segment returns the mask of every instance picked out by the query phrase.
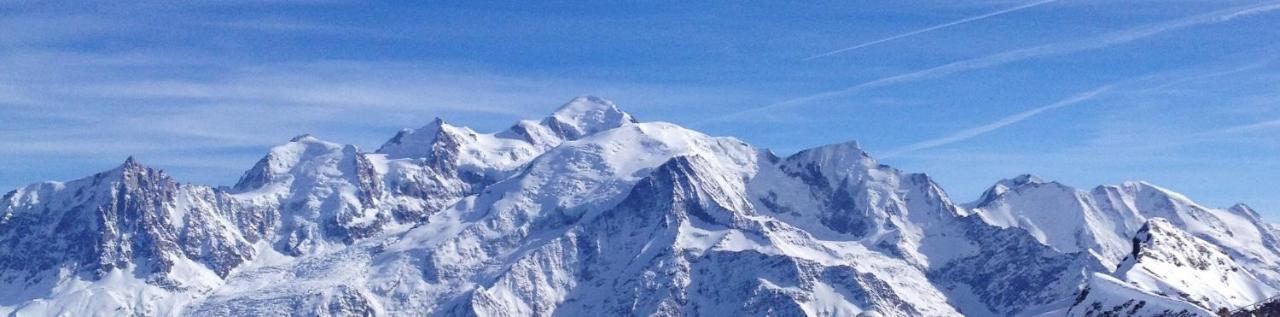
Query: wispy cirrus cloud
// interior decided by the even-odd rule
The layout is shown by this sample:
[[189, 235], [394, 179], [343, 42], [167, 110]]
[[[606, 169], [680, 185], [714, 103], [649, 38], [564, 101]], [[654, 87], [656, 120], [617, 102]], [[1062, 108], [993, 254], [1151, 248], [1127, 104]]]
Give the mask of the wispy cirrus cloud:
[[1208, 131], [1198, 134], [1201, 136], [1219, 136], [1243, 133], [1252, 133], [1276, 129], [1280, 129], [1280, 119], [1272, 120], [1240, 125], [1230, 126]]
[[[301, 133], [313, 133], [331, 141], [355, 144], [367, 149], [376, 147], [401, 128], [421, 126], [438, 116], [482, 130], [502, 129], [519, 119], [537, 119], [576, 95], [597, 94], [611, 98], [633, 111], [675, 104], [722, 101], [724, 95], [751, 96], [729, 88], [668, 85], [499, 73], [468, 64], [335, 60], [277, 63], [228, 60], [205, 61], [209, 56], [188, 56], [186, 60], [175, 60], [172, 55], [67, 53], [33, 50], [0, 55], [0, 68], [14, 71], [0, 76], [0, 131], [0, 156], [8, 158], [0, 166], [0, 175], [15, 175], [26, 167], [22, 159], [51, 156], [93, 162], [87, 170], [58, 171], [72, 176], [90, 173], [131, 155], [149, 164], [175, 171], [181, 179], [218, 184], [250, 165], [270, 147]], [[4, 180], [17, 184], [60, 177], [51, 176]], [[67, 59], [65, 64], [49, 62]]]
[[886, 37], [831, 51], [818, 54], [805, 58], [806, 61], [834, 55], [875, 45], [942, 29], [985, 19], [1014, 12], [1048, 4], [1059, 0], [1042, 0], [979, 15], [967, 17], [949, 22]]
[[1177, 86], [1182, 84], [1220, 77], [1233, 75], [1256, 70], [1267, 66], [1273, 62], [1272, 58], [1251, 63], [1228, 69], [1200, 74], [1184, 76], [1170, 80], [1162, 84], [1136, 91], [1138, 92], [1150, 92]]
[[922, 70], [881, 78], [845, 88], [794, 98], [771, 104], [730, 113], [703, 121], [712, 122], [731, 120], [754, 114], [766, 114], [815, 101], [893, 85], [943, 77], [958, 73], [994, 67], [1035, 58], [1067, 54], [1110, 47], [1135, 41], [1172, 31], [1203, 25], [1227, 22], [1238, 18], [1280, 10], [1280, 1], [1235, 7], [1169, 21], [1107, 33], [1101, 35], [1078, 40], [1048, 44], [1013, 50], [955, 62]]
[[[964, 141], [1011, 125], [1051, 111], [1074, 106], [1091, 101], [1108, 94], [1121, 97], [1126, 96], [1151, 101], [1148, 97], [1150, 92], [1179, 85], [1200, 83], [1227, 76], [1238, 76], [1259, 71], [1270, 64], [1273, 59], [1268, 57], [1257, 61], [1232, 66], [1207, 68], [1197, 67], [1167, 71], [1118, 81], [1076, 94], [1050, 104], [1009, 115], [993, 122], [962, 130], [943, 136], [894, 148], [884, 153], [882, 157], [889, 158]], [[1166, 124], [1156, 124], [1149, 122], [1140, 129], [1144, 132], [1126, 131], [1109, 131], [1088, 146], [1094, 152], [1117, 152], [1119, 147], [1129, 150], [1161, 149], [1188, 144], [1219, 141], [1230, 135], [1263, 131], [1280, 127], [1280, 119], [1249, 124], [1229, 126], [1194, 133], [1172, 134], [1168, 131], [1150, 131], [1168, 128]], [[1130, 118], [1103, 128], [1111, 130], [1133, 128], [1143, 125]], [[1176, 140], [1152, 142], [1152, 134], [1177, 135]], [[1159, 106], [1147, 105], [1139, 108], [1149, 111], [1158, 111]], [[1246, 94], [1232, 98], [1250, 99], [1257, 96]], [[1166, 107], [1178, 107], [1175, 103]], [[1254, 81], [1262, 79], [1247, 77]]]
[[990, 123], [956, 132], [949, 135], [912, 144], [890, 150], [881, 155], [882, 158], [890, 158], [912, 152], [946, 145], [970, 139], [1028, 119], [1048, 111], [1073, 106], [1093, 99], [1111, 90], [1117, 84], [1109, 84], [1087, 91], [1083, 92], [1050, 104], [1010, 115]]
[[257, 31], [264, 32], [306, 34], [341, 35], [351, 35], [375, 38], [390, 38], [395, 37], [371, 28], [337, 25], [333, 24], [266, 17], [262, 18], [246, 19], [230, 21], [216, 21], [201, 24], [205, 25], [232, 30]]

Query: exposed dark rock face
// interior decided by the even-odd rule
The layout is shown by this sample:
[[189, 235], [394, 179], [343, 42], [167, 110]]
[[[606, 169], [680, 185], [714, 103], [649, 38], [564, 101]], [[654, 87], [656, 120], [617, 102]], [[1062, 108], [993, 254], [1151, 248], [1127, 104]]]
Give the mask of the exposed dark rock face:
[[233, 231], [229, 232], [219, 224], [225, 216], [211, 204], [193, 204], [192, 200], [208, 199], [213, 192], [207, 188], [179, 185], [161, 171], [142, 166], [131, 158], [118, 168], [60, 186], [52, 184], [40, 184], [7, 194], [3, 221], [0, 225], [0, 245], [6, 246], [5, 252], [0, 252], [0, 265], [8, 279], [16, 278], [12, 272], [27, 272], [26, 278], [36, 278], [41, 273], [60, 268], [83, 272], [98, 278], [115, 269], [132, 269], [135, 274], [163, 281], [179, 260], [188, 259], [204, 265], [221, 276], [228, 274], [231, 269], [253, 257], [253, 248]]
[[1229, 317], [1280, 317], [1280, 297], [1276, 297], [1250, 306], [1242, 308], [1230, 313]]

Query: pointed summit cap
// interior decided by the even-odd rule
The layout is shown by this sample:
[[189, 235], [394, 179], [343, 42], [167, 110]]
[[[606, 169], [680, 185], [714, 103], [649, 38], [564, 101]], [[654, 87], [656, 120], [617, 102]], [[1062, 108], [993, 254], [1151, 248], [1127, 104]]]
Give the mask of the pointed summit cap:
[[140, 169], [145, 167], [136, 160], [134, 156], [130, 155], [126, 159], [119, 167], [120, 170], [135, 170]]
[[151, 169], [139, 163], [134, 156], [131, 155], [126, 158], [122, 164], [108, 170], [95, 174], [96, 177], [103, 178], [103, 177], [119, 179], [131, 175], [136, 175], [151, 172]]
[[1261, 218], [1261, 215], [1255, 210], [1251, 207], [1246, 204], [1242, 203], [1237, 203], [1229, 208], [1228, 210], [1235, 213], [1246, 215], [1250, 216], [1254, 218]]
[[376, 153], [387, 154], [389, 158], [429, 158], [436, 142], [442, 138], [447, 138], [455, 142], [460, 142], [467, 138], [475, 138], [476, 132], [466, 127], [455, 126], [448, 123], [440, 117], [435, 117], [431, 122], [417, 129], [402, 129], [394, 136], [379, 147]]
[[543, 124], [562, 137], [570, 140], [637, 122], [631, 115], [619, 109], [614, 102], [603, 98], [592, 96], [580, 96], [561, 106], [550, 116], [543, 120]]
[[851, 140], [851, 141], [829, 144], [807, 149], [798, 152], [786, 158], [789, 161], [799, 161], [812, 162], [821, 166], [833, 168], [847, 168], [856, 166], [867, 167], [873, 167], [878, 163], [865, 152], [857, 141]]
[[317, 140], [319, 139], [312, 134], [308, 133], [303, 133], [305, 134], [298, 135], [290, 139], [290, 142], [294, 142], [311, 141]]

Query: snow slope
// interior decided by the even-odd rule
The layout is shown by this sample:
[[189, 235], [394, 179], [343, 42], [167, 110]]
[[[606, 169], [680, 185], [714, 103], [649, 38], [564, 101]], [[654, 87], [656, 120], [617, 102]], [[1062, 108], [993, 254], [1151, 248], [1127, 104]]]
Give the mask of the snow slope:
[[1184, 232], [1162, 218], [1152, 218], [1135, 236], [1135, 250], [1121, 265], [1115, 275], [1135, 286], [1154, 293], [1176, 295], [1183, 300], [1211, 310], [1224, 307], [1233, 309], [1259, 302], [1275, 294], [1276, 290], [1259, 280], [1215, 246]]
[[1004, 228], [1015, 227], [1024, 229], [1033, 235], [1037, 241], [1063, 252], [1089, 252], [1106, 266], [1113, 267], [1129, 250], [1129, 233], [1136, 231], [1141, 224], [1141, 217], [1135, 214], [1109, 213], [1101, 211], [1091, 194], [1056, 182], [1047, 182], [1031, 175], [1023, 175], [1016, 178], [1003, 180], [986, 191], [980, 200], [972, 205], [973, 211], [988, 223]]
[[1107, 274], [1099, 273], [1094, 273], [1085, 289], [1080, 293], [1075, 304], [1069, 308], [1044, 315], [1047, 316], [1108, 316], [1119, 317], [1123, 316], [1202, 317], [1216, 316], [1211, 311], [1187, 302], [1150, 292], [1136, 287]]

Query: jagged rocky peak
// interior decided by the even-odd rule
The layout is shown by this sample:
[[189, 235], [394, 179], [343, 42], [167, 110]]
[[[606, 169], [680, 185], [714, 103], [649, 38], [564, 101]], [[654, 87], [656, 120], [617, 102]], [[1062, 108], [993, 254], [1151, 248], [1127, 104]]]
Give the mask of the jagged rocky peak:
[[1226, 312], [1261, 301], [1277, 291], [1259, 280], [1216, 245], [1196, 237], [1180, 228], [1177, 224], [1162, 218], [1149, 218], [1133, 236], [1131, 253], [1121, 261], [1113, 275], [1094, 273], [1087, 288], [1080, 293], [1069, 316], [1214, 316], [1211, 312]]
[[83, 183], [87, 180], [92, 179], [91, 184], [86, 184], [87, 188], [80, 189], [82, 192], [108, 190], [117, 190], [116, 186], [122, 186], [121, 190], [130, 191], [142, 188], [151, 188], [162, 187], [166, 189], [175, 188], [179, 185], [161, 170], [146, 166], [137, 161], [133, 156], [129, 156], [123, 163], [114, 168], [96, 174], [90, 178], [76, 181], [72, 183]]
[[1167, 220], [1162, 218], [1150, 218], [1138, 231], [1134, 237], [1134, 248], [1131, 255], [1125, 259], [1124, 266], [1147, 261], [1156, 261], [1173, 264], [1177, 266], [1188, 266], [1195, 269], [1205, 270], [1214, 265], [1226, 264], [1224, 258], [1228, 258], [1217, 248], [1190, 235], [1179, 229]]
[[187, 187], [182, 186], [159, 170], [147, 167], [130, 157], [123, 164], [95, 175], [66, 183], [45, 183], [55, 185], [35, 191], [15, 193], [15, 200], [5, 202], [5, 222], [0, 224], [0, 245], [6, 246], [6, 252], [0, 253], [0, 269], [7, 271], [27, 271], [38, 281], [38, 273], [59, 269], [71, 272], [83, 272], [100, 279], [116, 270], [128, 270], [160, 287], [180, 287], [182, 276], [171, 279], [168, 275], [188, 257], [224, 277], [234, 267], [249, 257], [248, 247], [229, 235], [209, 232], [219, 226], [214, 211], [195, 207]]
[[128, 156], [124, 162], [120, 167], [123, 168], [134, 168], [142, 166], [141, 164], [137, 162], [135, 158], [131, 155], [129, 156]]
[[564, 139], [571, 140], [602, 131], [637, 122], [631, 115], [619, 109], [612, 101], [594, 96], [581, 96], [572, 100], [558, 109], [549, 116], [542, 123]]
[[142, 185], [148, 186], [161, 185], [165, 183], [176, 185], [163, 171], [144, 166], [131, 156], [121, 164], [90, 176], [65, 183], [59, 182], [45, 182], [32, 184], [6, 194], [8, 200], [3, 202], [10, 204], [6, 211], [20, 210], [29, 204], [44, 204], [51, 203], [50, 197], [40, 197], [54, 195], [68, 190], [75, 191], [74, 201], [65, 203], [86, 203], [97, 195], [121, 189], [119, 185], [126, 185], [122, 188], [129, 191]]
[[99, 178], [109, 176], [128, 177], [132, 178], [141, 175], [153, 174], [164, 175], [162, 171], [150, 168], [137, 161], [133, 156], [128, 156], [123, 163], [109, 170], [97, 174]]
[[377, 153], [385, 154], [390, 158], [422, 158], [431, 159], [439, 151], [438, 146], [464, 142], [463, 138], [475, 138], [476, 133], [469, 128], [454, 126], [437, 117], [431, 123], [416, 129], [404, 129], [400, 131], [378, 149]]
[[1133, 236], [1133, 253], [1122, 262], [1116, 272], [1117, 276], [1134, 286], [1156, 294], [1164, 294], [1213, 311], [1223, 308], [1233, 309], [1252, 304], [1265, 299], [1276, 291], [1249, 272], [1218, 246], [1194, 236], [1171, 222], [1161, 218], [1152, 218]]

